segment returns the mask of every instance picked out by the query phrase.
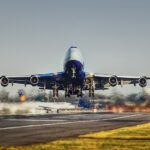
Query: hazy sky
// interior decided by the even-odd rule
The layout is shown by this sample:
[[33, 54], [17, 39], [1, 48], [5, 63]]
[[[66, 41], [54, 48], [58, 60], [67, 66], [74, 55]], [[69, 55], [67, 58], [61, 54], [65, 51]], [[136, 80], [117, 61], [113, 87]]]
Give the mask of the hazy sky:
[[71, 0], [0, 0], [0, 73], [3, 75], [24, 75], [35, 73], [39, 73], [56, 72], [62, 70], [63, 57], [66, 50], [72, 45], [77, 45], [83, 54], [85, 62], [85, 70], [104, 74], [109, 73], [119, 75], [150, 75], [150, 0]]

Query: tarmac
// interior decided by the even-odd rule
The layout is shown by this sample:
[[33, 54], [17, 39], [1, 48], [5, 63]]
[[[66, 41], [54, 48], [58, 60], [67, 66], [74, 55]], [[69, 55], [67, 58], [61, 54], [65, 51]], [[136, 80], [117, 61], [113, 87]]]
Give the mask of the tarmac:
[[100, 112], [102, 113], [85, 113], [63, 114], [59, 114], [37, 115], [32, 115], [28, 116], [24, 115], [20, 115], [0, 116], [0, 145], [6, 146], [27, 145], [38, 143], [43, 143], [59, 139], [61, 139], [69, 137], [76, 137], [80, 135], [90, 133], [107, 130], [114, 129], [122, 127], [130, 126], [150, 122], [150, 113], [104, 113]]

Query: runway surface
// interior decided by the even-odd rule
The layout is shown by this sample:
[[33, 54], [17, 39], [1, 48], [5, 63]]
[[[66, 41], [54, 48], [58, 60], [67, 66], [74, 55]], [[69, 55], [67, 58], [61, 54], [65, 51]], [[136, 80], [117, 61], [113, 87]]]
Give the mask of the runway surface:
[[57, 114], [30, 116], [1, 116], [0, 119], [0, 145], [12, 146], [13, 145], [26, 145], [38, 143], [43, 143], [54, 140], [69, 137], [74, 137], [83, 134], [112, 129], [116, 129], [116, 128], [134, 125], [150, 122], [150, 114], [148, 113], [84, 113], [80, 114]]

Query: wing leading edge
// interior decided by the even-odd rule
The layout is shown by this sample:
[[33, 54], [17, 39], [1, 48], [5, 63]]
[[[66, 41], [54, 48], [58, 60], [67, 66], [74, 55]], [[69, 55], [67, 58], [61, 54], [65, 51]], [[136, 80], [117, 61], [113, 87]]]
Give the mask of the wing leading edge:
[[95, 88], [96, 90], [105, 88], [105, 87], [109, 88], [107, 87], [113, 86], [120, 85], [122, 86], [128, 84], [133, 84], [135, 87], [137, 83], [138, 84], [142, 87], [145, 87], [147, 85], [147, 81], [148, 79], [149, 81], [150, 77], [142, 76], [123, 76], [109, 75], [93, 74], [87, 74], [87, 78], [93, 78], [93, 81], [94, 79], [96, 86], [95, 84]]
[[3, 86], [7, 86], [10, 82], [13, 86], [14, 83], [26, 85], [38, 86], [41, 89], [52, 89], [54, 84], [55, 84], [56, 80], [61, 86], [63, 79], [63, 77], [64, 73], [62, 72], [57, 72], [59, 73], [54, 74], [56, 73], [41, 74], [37, 74], [24, 76], [6, 76], [8, 77], [4, 76], [0, 77], [1, 81], [1, 85]]

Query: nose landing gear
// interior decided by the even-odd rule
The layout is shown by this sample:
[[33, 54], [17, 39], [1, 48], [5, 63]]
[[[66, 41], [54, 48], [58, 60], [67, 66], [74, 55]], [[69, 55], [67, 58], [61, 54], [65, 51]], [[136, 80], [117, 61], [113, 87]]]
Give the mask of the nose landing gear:
[[56, 83], [53, 87], [53, 97], [55, 97], [55, 98], [59, 97], [58, 89], [58, 85]]

